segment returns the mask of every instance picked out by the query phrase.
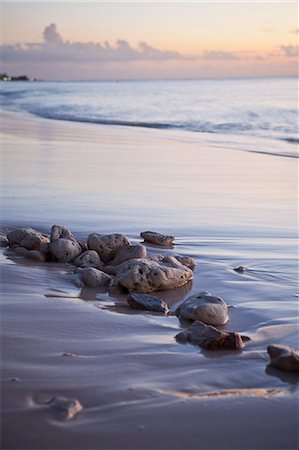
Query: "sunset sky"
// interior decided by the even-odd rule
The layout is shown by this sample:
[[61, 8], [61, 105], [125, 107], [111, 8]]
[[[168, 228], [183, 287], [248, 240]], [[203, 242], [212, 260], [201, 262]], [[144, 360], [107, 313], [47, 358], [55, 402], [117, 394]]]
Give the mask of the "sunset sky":
[[107, 79], [242, 76], [293, 76], [297, 75], [298, 53], [298, 5], [296, 1], [264, 2], [212, 2], [124, 2], [42, 2], [23, 2], [2, 1], [1, 10], [2, 21], [1, 44], [1, 72], [6, 71], [13, 75], [26, 74], [45, 79]]

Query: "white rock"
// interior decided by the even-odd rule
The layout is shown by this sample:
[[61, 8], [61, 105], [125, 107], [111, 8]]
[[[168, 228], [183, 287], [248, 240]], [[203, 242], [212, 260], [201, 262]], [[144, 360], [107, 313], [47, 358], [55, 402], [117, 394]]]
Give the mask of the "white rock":
[[192, 279], [192, 270], [181, 264], [174, 257], [165, 257], [163, 261], [160, 262], [154, 261], [148, 258], [132, 260], [125, 262], [119, 266], [116, 275], [116, 277], [111, 286], [113, 289], [116, 285], [130, 292], [147, 293], [155, 291], [173, 289], [182, 286]]
[[203, 322], [210, 325], [219, 326], [224, 325], [228, 320], [228, 309], [226, 304], [223, 299], [219, 297], [213, 296], [209, 293], [205, 292], [200, 293], [192, 296], [187, 299], [176, 309], [175, 313], [178, 317], [195, 321], [196, 320]]
[[104, 235], [93, 233], [88, 236], [87, 244], [89, 249], [97, 251], [102, 261], [106, 263], [114, 259], [119, 250], [123, 247], [129, 247], [130, 245], [129, 239], [125, 236], [121, 234], [116, 234]]

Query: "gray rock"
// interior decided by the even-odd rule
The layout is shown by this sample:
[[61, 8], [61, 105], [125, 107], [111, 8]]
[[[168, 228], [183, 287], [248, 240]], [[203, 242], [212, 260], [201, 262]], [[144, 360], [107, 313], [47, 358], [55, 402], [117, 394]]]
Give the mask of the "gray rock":
[[145, 241], [153, 244], [159, 246], [164, 246], [168, 247], [173, 245], [173, 242], [175, 238], [174, 236], [166, 235], [151, 231], [144, 231], [146, 232], [141, 232], [140, 235], [144, 240]]
[[284, 345], [271, 345], [266, 348], [270, 357], [270, 366], [281, 369], [287, 371], [295, 371], [299, 372], [299, 352], [294, 349]]
[[18, 255], [22, 256], [26, 256], [26, 255], [29, 251], [29, 250], [23, 247], [16, 246], [18, 247], [13, 247], [14, 252]]
[[9, 245], [9, 240], [4, 236], [0, 236], [0, 247], [8, 247]]
[[135, 309], [139, 309], [159, 312], [166, 313], [169, 311], [167, 304], [162, 300], [157, 297], [152, 296], [144, 294], [131, 294], [127, 296], [127, 301], [130, 306]]
[[46, 255], [40, 251], [38, 250], [30, 250], [25, 254], [26, 258], [27, 258], [41, 262], [46, 262]]
[[103, 272], [95, 268], [89, 267], [90, 268], [85, 268], [80, 271], [79, 274], [80, 278], [86, 286], [91, 287], [93, 288], [106, 286], [110, 284], [111, 280], [111, 276], [110, 276]]
[[238, 273], [243, 273], [247, 270], [246, 269], [244, 266], [240, 266], [236, 268], [234, 268], [234, 272], [235, 271]]
[[17, 229], [12, 231], [7, 234], [7, 238], [11, 246], [16, 244], [29, 250], [39, 250], [44, 243], [49, 243], [49, 237], [32, 228], [23, 228]]
[[[183, 343], [189, 342], [193, 344], [197, 345], [208, 350], [219, 350], [223, 349], [230, 350], [238, 350], [244, 347], [243, 337], [239, 333], [233, 332], [221, 331], [210, 325], [207, 325], [199, 321], [195, 321], [190, 327], [176, 336], [176, 341]], [[248, 339], [244, 337], [244, 340]]]
[[175, 255], [175, 258], [182, 264], [188, 267], [193, 271], [196, 265], [196, 264], [195, 260], [191, 257], [187, 256]]
[[192, 296], [187, 299], [176, 309], [175, 313], [178, 317], [195, 321], [196, 320], [203, 322], [209, 325], [220, 326], [225, 324], [228, 320], [228, 308], [224, 300], [219, 297], [213, 296], [207, 292], [202, 292]]
[[61, 238], [73, 241], [76, 241], [76, 239], [71, 231], [67, 228], [63, 226], [59, 225], [53, 225], [51, 229], [50, 241], [52, 242], [56, 240]]
[[100, 235], [102, 234], [93, 233], [88, 236], [87, 244], [88, 242], [88, 248], [97, 252], [104, 263], [106, 263], [114, 259], [116, 255], [122, 247], [129, 247], [130, 245], [129, 239], [124, 235], [120, 234]]
[[67, 420], [71, 419], [80, 412], [83, 408], [80, 402], [76, 399], [72, 398], [68, 398], [60, 396], [55, 396], [46, 403], [52, 411], [58, 416], [56, 417], [63, 420]]
[[51, 254], [55, 257], [57, 261], [62, 262], [73, 262], [81, 253], [81, 247], [78, 242], [62, 238], [60, 238], [55, 240], [50, 243], [50, 250]]
[[147, 256], [147, 251], [146, 247], [140, 244], [136, 244], [138, 245], [129, 246], [129, 247], [125, 246], [120, 248], [117, 252], [115, 257], [111, 262], [110, 260], [109, 265], [118, 265], [128, 260], [133, 259], [137, 259], [146, 258]]
[[147, 293], [155, 291], [173, 289], [182, 286], [192, 279], [192, 270], [181, 264], [173, 257], [168, 256], [162, 261], [158, 262], [148, 258], [131, 260], [124, 263], [117, 267], [116, 272], [116, 277], [111, 286], [113, 289], [117, 285], [131, 293], [132, 292]]
[[99, 254], [94, 250], [87, 250], [82, 253], [74, 260], [74, 264], [79, 267], [95, 267], [101, 269], [104, 265], [100, 258]]

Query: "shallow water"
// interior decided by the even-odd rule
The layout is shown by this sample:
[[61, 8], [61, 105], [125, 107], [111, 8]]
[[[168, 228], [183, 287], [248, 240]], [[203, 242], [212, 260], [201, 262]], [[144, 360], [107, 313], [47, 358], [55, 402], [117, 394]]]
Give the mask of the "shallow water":
[[[241, 352], [207, 352], [191, 345], [178, 344], [174, 338], [183, 326], [176, 317], [130, 311], [123, 296], [109, 295], [106, 290], [77, 289], [71, 281], [72, 265], [32, 263], [6, 250], [2, 256], [3, 382], [3, 406], [6, 431], [5, 448], [102, 448], [197, 449], [199, 440], [203, 448], [296, 448], [298, 441], [296, 426], [298, 418], [298, 376], [268, 367], [267, 345], [277, 343], [298, 347], [297, 249], [297, 171], [294, 159], [252, 153], [209, 145], [202, 136], [183, 138], [174, 132], [168, 135], [158, 130], [115, 128], [85, 124], [71, 124], [32, 118], [8, 113], [2, 116], [2, 162], [3, 172], [2, 209], [3, 225], [32, 226], [49, 233], [52, 223], [60, 223], [71, 228], [79, 239], [85, 239], [90, 232], [124, 232], [134, 242], [140, 242], [139, 233], [150, 228], [176, 235], [176, 245], [165, 253], [193, 255], [197, 263], [192, 282], [176, 290], [156, 293], [174, 310], [178, 303], [191, 294], [205, 289], [223, 297], [230, 306], [227, 328], [252, 337]], [[54, 395], [65, 395], [79, 399], [85, 408], [73, 421], [62, 423], [53, 418], [43, 403]], [[248, 268], [243, 275], [232, 269], [240, 264]], [[32, 422], [38, 425], [38, 432], [32, 430]], [[149, 252], [157, 252], [156, 248], [148, 246]]]

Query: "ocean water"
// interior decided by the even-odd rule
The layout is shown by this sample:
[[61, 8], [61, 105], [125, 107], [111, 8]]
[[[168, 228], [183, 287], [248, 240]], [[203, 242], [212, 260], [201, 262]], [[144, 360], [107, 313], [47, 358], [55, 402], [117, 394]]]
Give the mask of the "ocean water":
[[26, 112], [44, 118], [66, 121], [91, 123], [101, 125], [152, 128], [168, 131], [173, 130], [181, 131], [185, 137], [204, 132], [206, 141], [218, 145], [230, 144], [240, 149], [270, 153], [286, 156], [298, 156], [298, 87], [296, 78], [264, 78], [262, 79], [209, 79], [175, 80], [121, 81], [82, 82], [29, 82], [1, 83], [0, 89], [2, 106], [12, 110]]

